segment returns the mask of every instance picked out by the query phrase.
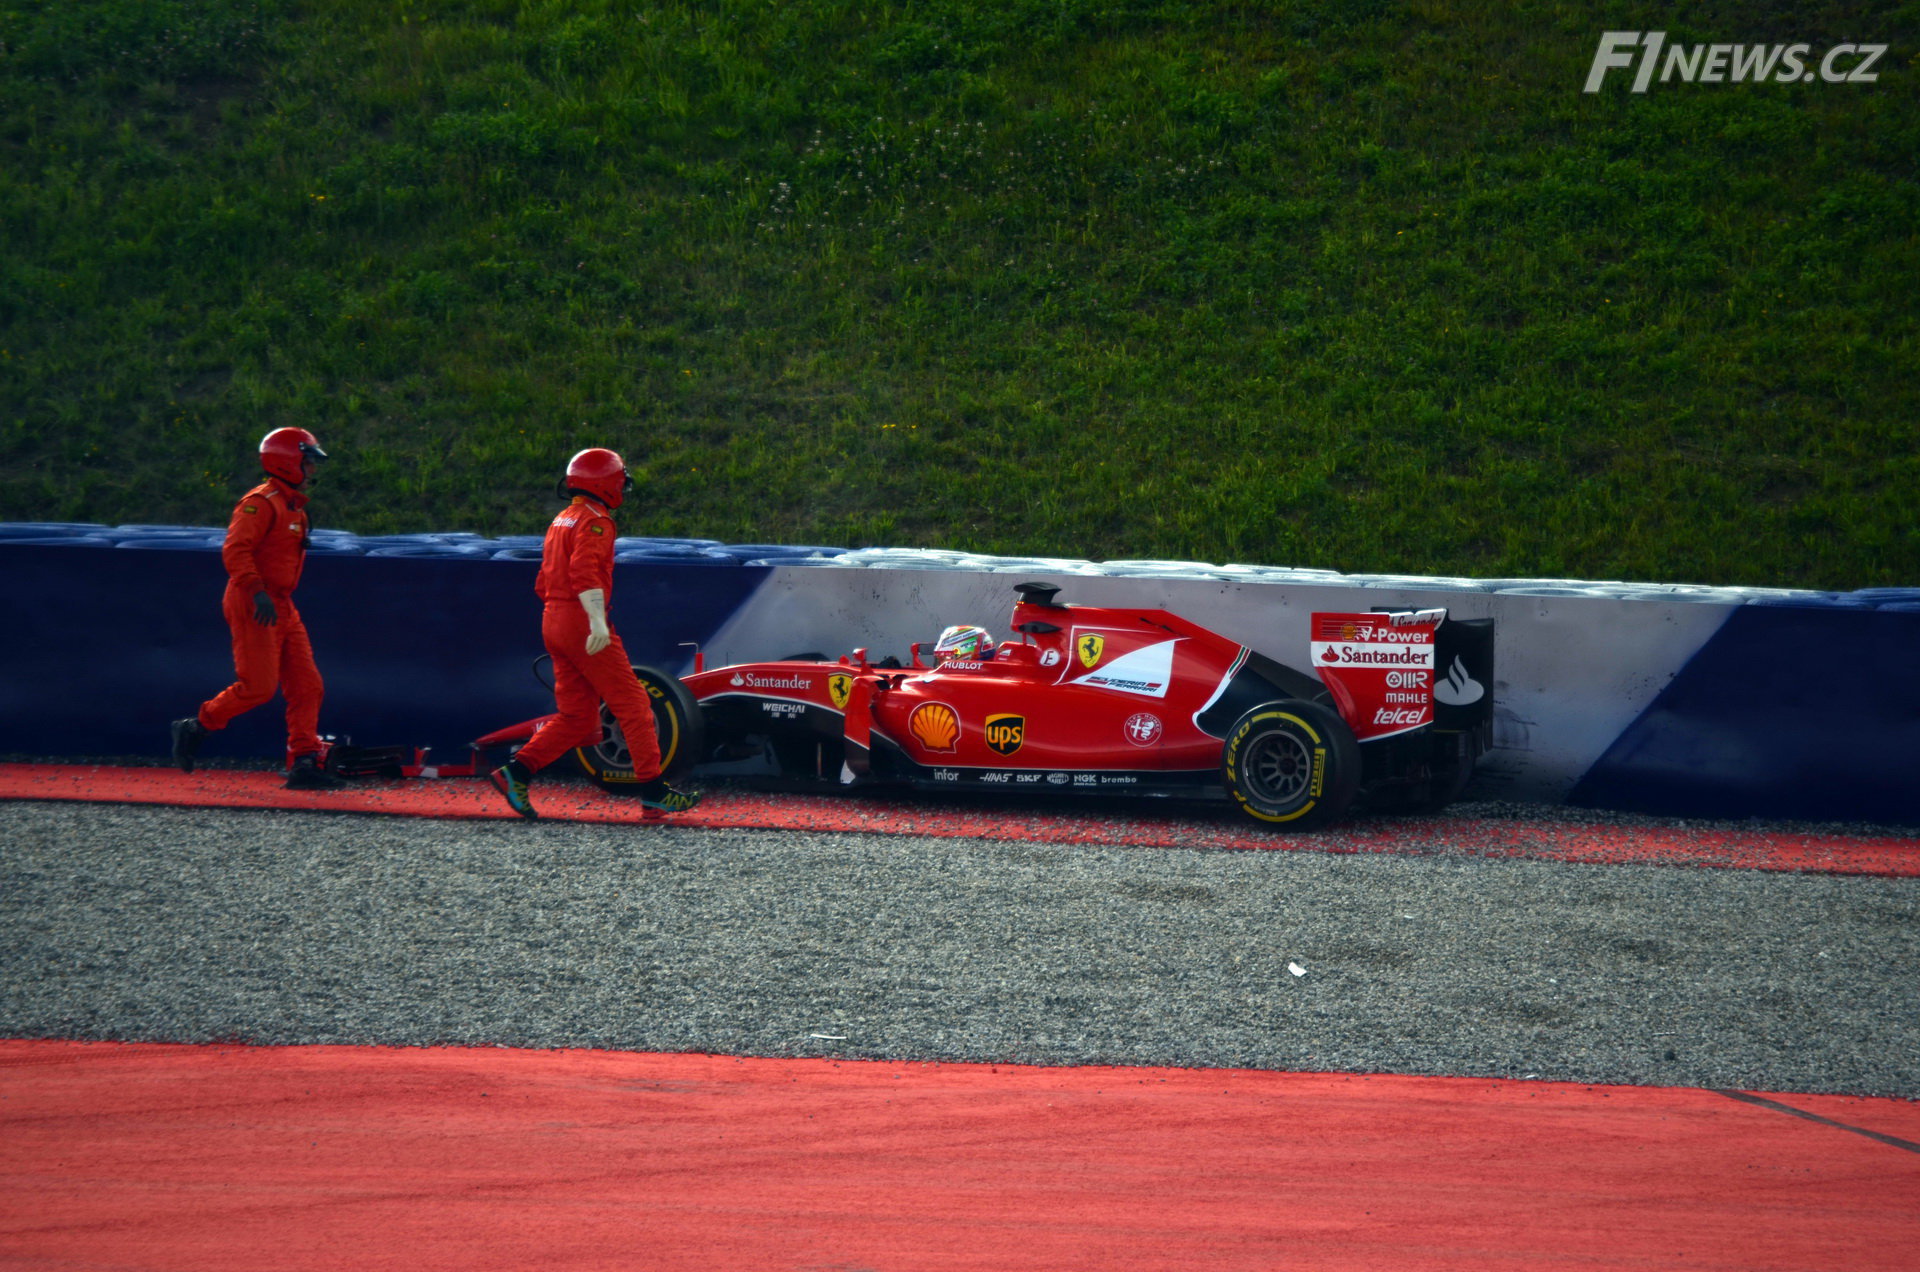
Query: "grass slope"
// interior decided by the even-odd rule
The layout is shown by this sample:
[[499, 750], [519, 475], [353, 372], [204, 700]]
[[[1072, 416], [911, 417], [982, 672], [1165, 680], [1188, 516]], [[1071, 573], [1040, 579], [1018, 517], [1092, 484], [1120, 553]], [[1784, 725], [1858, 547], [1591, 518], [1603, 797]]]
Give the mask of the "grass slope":
[[[537, 531], [556, 467], [578, 445], [613, 444], [651, 477], [625, 530], [737, 540], [939, 546], [1046, 555], [1199, 558], [1391, 571], [1855, 586], [1920, 581], [1912, 492], [1920, 475], [1918, 6], [1532, 3], [1503, 7], [1351, 0], [1262, 5], [1131, 0], [762, 0], [644, 5], [614, 0], [7, 0], [0, 31], [0, 518], [220, 522], [267, 427], [305, 425], [341, 458], [326, 473], [320, 520], [361, 530]], [[1874, 85], [1673, 83], [1580, 92], [1601, 30], [1665, 29], [1671, 42], [1892, 42]]]

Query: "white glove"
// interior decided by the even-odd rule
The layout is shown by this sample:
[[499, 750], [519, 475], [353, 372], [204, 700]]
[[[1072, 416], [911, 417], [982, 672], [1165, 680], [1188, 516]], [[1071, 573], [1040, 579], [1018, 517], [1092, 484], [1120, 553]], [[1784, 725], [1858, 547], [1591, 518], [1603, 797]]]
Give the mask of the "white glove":
[[589, 633], [586, 643], [586, 653], [590, 656], [596, 655], [609, 646], [611, 635], [606, 616], [604, 589], [592, 589], [580, 593], [578, 598], [587, 614], [589, 622]]

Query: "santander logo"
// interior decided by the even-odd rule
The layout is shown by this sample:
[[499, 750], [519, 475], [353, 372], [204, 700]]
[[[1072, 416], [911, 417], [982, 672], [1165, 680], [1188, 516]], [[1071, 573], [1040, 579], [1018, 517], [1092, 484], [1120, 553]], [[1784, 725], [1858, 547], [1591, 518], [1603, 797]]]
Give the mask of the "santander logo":
[[1445, 676], [1436, 683], [1434, 690], [1434, 700], [1449, 706], [1465, 706], [1479, 701], [1485, 695], [1485, 687], [1479, 682], [1471, 678], [1461, 659], [1456, 657]]

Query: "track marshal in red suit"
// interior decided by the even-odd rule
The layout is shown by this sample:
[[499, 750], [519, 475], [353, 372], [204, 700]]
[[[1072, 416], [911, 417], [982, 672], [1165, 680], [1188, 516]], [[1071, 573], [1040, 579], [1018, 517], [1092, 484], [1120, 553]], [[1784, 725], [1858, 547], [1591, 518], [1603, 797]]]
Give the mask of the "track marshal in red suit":
[[192, 715], [172, 724], [172, 754], [183, 771], [192, 772], [196, 753], [207, 734], [225, 728], [232, 719], [270, 700], [277, 689], [285, 698], [289, 764], [287, 787], [294, 789], [331, 789], [344, 784], [319, 764], [323, 748], [316, 728], [324, 690], [308, 634], [293, 600], [311, 535], [308, 486], [316, 465], [327, 457], [311, 432], [291, 427], [269, 431], [258, 448], [265, 481], [247, 492], [236, 505], [223, 543], [222, 558], [228, 577], [222, 608], [231, 636], [236, 680]]
[[536, 590], [543, 603], [542, 637], [552, 661], [557, 714], [541, 726], [510, 762], [488, 778], [522, 817], [537, 817], [528, 788], [533, 776], [568, 751], [601, 738], [600, 704], [604, 701], [624, 735], [644, 806], [668, 812], [688, 811], [700, 797], [673, 789], [662, 778], [656, 724], [650, 698], [634, 675], [628, 655], [608, 619], [616, 533], [612, 515], [634, 484], [621, 457], [611, 449], [588, 448], [572, 456], [560, 485], [570, 502], [554, 519], [546, 532]]

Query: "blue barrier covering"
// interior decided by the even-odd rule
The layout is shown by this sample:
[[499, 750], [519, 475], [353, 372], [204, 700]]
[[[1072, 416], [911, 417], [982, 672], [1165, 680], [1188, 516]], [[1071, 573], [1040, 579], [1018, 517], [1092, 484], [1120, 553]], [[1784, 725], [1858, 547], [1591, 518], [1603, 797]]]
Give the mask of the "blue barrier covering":
[[1752, 605], [1739, 607], [1570, 792], [1568, 803], [1674, 815], [1920, 822], [1920, 785], [1914, 764], [1920, 755], [1920, 678], [1913, 669], [1920, 644], [1920, 614]]
[[[1841, 594], [1544, 579], [1448, 580], [1277, 567], [1170, 562], [1091, 563], [926, 550], [864, 549], [827, 559], [753, 546], [639, 537], [617, 540], [613, 617], [635, 660], [679, 670], [692, 640], [724, 660], [776, 657], [794, 648], [902, 647], [959, 618], [992, 622], [1019, 573], [1074, 577], [1072, 601], [1165, 606], [1281, 658], [1306, 647], [1309, 612], [1393, 603], [1445, 604], [1460, 617], [1493, 617], [1500, 627], [1494, 747], [1476, 780], [1478, 793], [1679, 815], [1862, 819], [1920, 824], [1920, 783], [1911, 776], [1920, 745], [1920, 588], [1881, 588]], [[188, 713], [231, 680], [218, 527], [104, 527], [80, 523], [0, 525], [1, 720], [9, 753], [53, 756], [164, 755], [168, 720]], [[540, 653], [537, 536], [492, 540], [471, 534], [366, 536], [317, 531], [298, 598], [328, 685], [321, 730], [369, 744], [435, 745], [445, 755], [479, 734], [551, 709], [529, 666]], [[277, 756], [283, 744], [283, 709], [276, 700], [209, 741], [207, 755]]]
[[[0, 568], [8, 581], [0, 599], [0, 716], [9, 752], [42, 756], [164, 755], [169, 720], [191, 713], [233, 679], [229, 637], [220, 609], [226, 574], [217, 551], [127, 552], [0, 540]], [[531, 663], [541, 654], [540, 603], [533, 591], [537, 563], [454, 557], [313, 556], [308, 559], [296, 603], [312, 637], [326, 689], [320, 729], [369, 745], [433, 745], [448, 759], [482, 733], [552, 710], [552, 698], [532, 676]], [[770, 573], [729, 562], [719, 566], [619, 567], [611, 606], [614, 623], [635, 660], [677, 671], [688, 657], [680, 642], [706, 641]], [[284, 707], [278, 698], [208, 739], [204, 755], [278, 757], [284, 750]]]
[[44, 522], [29, 522], [25, 523], [0, 523], [0, 539], [17, 539], [57, 537], [107, 532], [108, 527], [97, 523]]

